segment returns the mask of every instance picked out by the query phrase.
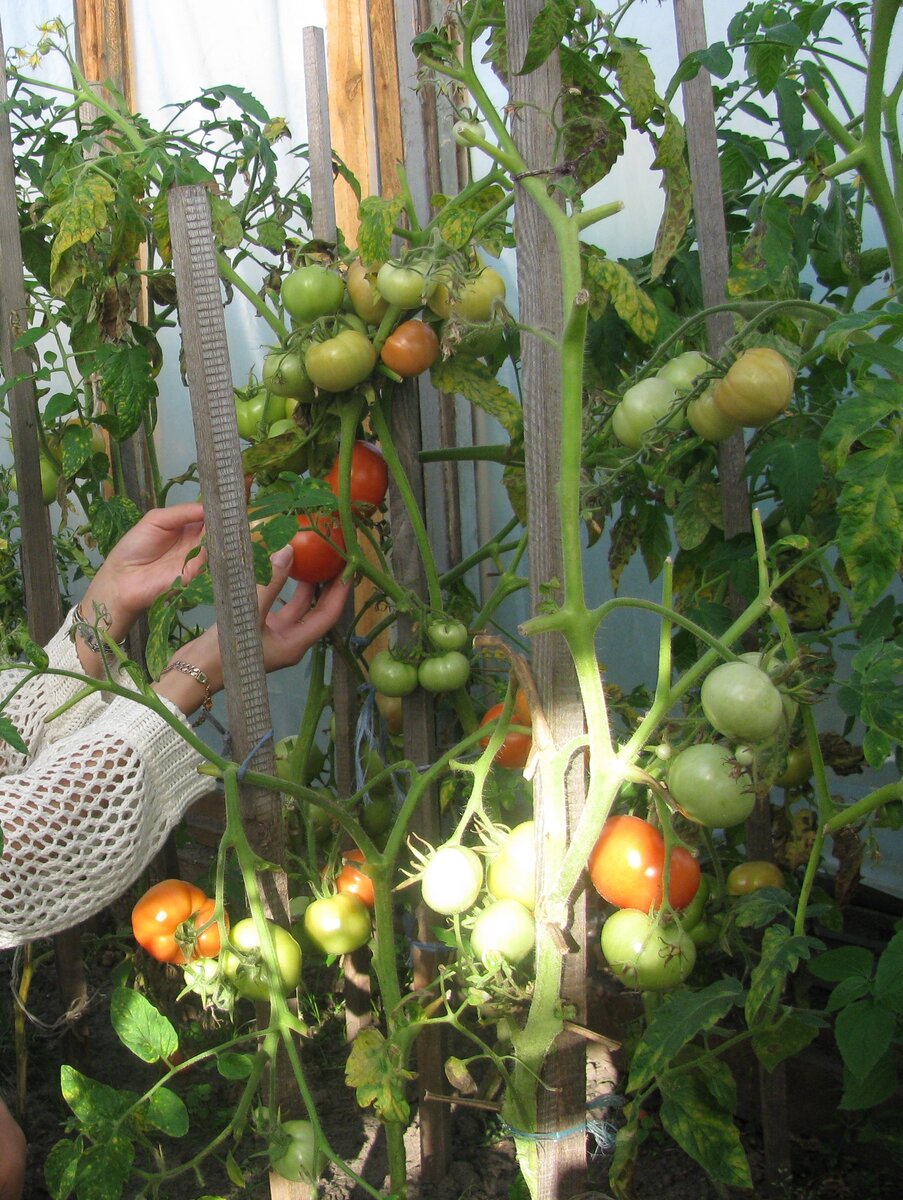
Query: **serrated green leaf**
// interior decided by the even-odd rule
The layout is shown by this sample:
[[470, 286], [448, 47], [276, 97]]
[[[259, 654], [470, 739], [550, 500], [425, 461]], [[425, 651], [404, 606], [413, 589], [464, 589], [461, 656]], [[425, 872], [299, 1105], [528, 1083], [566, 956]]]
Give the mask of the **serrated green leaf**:
[[383, 198], [376, 196], [368, 196], [362, 201], [359, 207], [360, 223], [358, 233], [358, 245], [361, 259], [365, 265], [372, 266], [385, 262], [390, 256], [393, 233], [404, 207], [403, 199], [399, 197]]
[[133, 1053], [144, 1061], [150, 1063], [169, 1058], [178, 1048], [178, 1036], [172, 1023], [152, 1005], [144, 995], [132, 988], [118, 987], [113, 993], [111, 1000], [111, 1022], [114, 1030], [122, 1043]]
[[459, 394], [497, 420], [512, 438], [519, 436], [522, 430], [523, 418], [522, 409], [511, 392], [498, 380], [481, 360], [460, 355], [436, 363], [431, 370], [431, 378], [434, 386], [440, 391], [452, 394]]
[[142, 515], [134, 503], [128, 497], [117, 495], [95, 501], [89, 508], [91, 530], [101, 555], [106, 556], [112, 548], [127, 531], [135, 525]]
[[838, 476], [842, 486], [836, 507], [840, 518], [837, 534], [838, 547], [853, 585], [851, 612], [855, 620], [884, 594], [897, 572], [903, 553], [903, 447], [891, 431], [886, 431], [886, 438], [873, 438], [873, 445], [850, 455]]
[[754, 475], [767, 467], [772, 481], [787, 511], [788, 518], [795, 528], [808, 513], [813, 498], [823, 479], [822, 465], [820, 460], [818, 443], [811, 439], [791, 440], [775, 437], [762, 444], [749, 458], [747, 468], [749, 474]]
[[735, 1006], [742, 1002], [743, 990], [737, 979], [724, 979], [696, 992], [687, 991], [674, 994], [665, 1005], [655, 1010], [643, 1037], [633, 1053], [627, 1087], [628, 1091], [639, 1091], [664, 1071], [684, 1046], [700, 1033], [711, 1028]]
[[172, 1137], [184, 1137], [189, 1128], [189, 1117], [187, 1108], [181, 1098], [170, 1089], [161, 1086], [152, 1093], [143, 1112], [146, 1121], [156, 1129]]
[[784, 1006], [783, 1013], [775, 1023], [754, 1034], [752, 1038], [752, 1046], [757, 1057], [768, 1072], [772, 1071], [776, 1066], [799, 1053], [816, 1038], [823, 1024], [813, 1013], [790, 1009]]
[[640, 549], [650, 582], [658, 578], [667, 559], [673, 552], [671, 529], [664, 507], [659, 504], [646, 504], [639, 510], [639, 525]]
[[875, 998], [899, 1013], [903, 1012], [903, 931], [898, 931], [891, 939], [879, 958], [875, 978]]
[[573, 0], [546, 0], [544, 7], [539, 11], [532, 24], [524, 60], [516, 75], [527, 75], [543, 64], [563, 40], [573, 16], [574, 6]]
[[896, 1014], [883, 1004], [867, 998], [850, 1004], [838, 1013], [835, 1023], [835, 1038], [846, 1068], [857, 1079], [861, 1080], [870, 1074], [882, 1058], [887, 1054], [896, 1031]]
[[729, 1114], [713, 1102], [703, 1079], [693, 1071], [663, 1077], [661, 1083], [662, 1101], [660, 1115], [663, 1127], [685, 1152], [703, 1167], [713, 1180], [731, 1187], [752, 1188], [749, 1165], [737, 1129]]
[[855, 1111], [874, 1107], [887, 1101], [896, 1092], [898, 1083], [898, 1069], [897, 1060], [894, 1055], [885, 1055], [869, 1074], [860, 1078], [848, 1071], [844, 1072], [844, 1090], [838, 1108], [847, 1111]]
[[122, 440], [131, 436], [137, 429], [150, 403], [158, 394], [149, 351], [146, 347], [132, 343], [104, 343], [97, 351], [94, 366], [99, 375], [100, 391], [108, 416], [114, 420], [117, 439]]
[[785, 927], [772, 925], [764, 931], [760, 959], [753, 970], [745, 1008], [745, 1013], [748, 1026], [752, 1030], [763, 1018], [767, 1019], [777, 1008], [779, 993], [788, 975], [795, 970], [801, 959], [809, 959], [814, 940], [804, 936], [793, 936]]
[[901, 400], [898, 388], [878, 386], [874, 380], [869, 387], [844, 400], [838, 405], [824, 429], [819, 442], [819, 451], [826, 468], [835, 473], [839, 472], [846, 462], [853, 446], [865, 435], [901, 409]]

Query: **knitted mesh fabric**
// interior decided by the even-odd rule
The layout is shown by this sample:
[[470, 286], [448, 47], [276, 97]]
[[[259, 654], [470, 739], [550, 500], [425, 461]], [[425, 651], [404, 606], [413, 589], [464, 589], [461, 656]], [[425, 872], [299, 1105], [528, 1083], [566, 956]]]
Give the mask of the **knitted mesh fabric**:
[[[27, 682], [3, 710], [30, 748], [27, 758], [0, 741], [0, 822], [5, 840], [0, 857], [0, 950], [57, 933], [101, 910], [124, 891], [148, 864], [188, 807], [211, 785], [197, 770], [201, 759], [163, 717], [131, 699], [117, 697], [107, 702], [96, 694], [79, 702], [49, 725], [45, 717], [81, 690], [81, 682], [44, 673]], [[47, 648], [51, 667], [75, 671], [82, 670], [67, 632], [72, 615]], [[0, 675], [0, 688], [5, 696], [22, 674], [13, 670]]]

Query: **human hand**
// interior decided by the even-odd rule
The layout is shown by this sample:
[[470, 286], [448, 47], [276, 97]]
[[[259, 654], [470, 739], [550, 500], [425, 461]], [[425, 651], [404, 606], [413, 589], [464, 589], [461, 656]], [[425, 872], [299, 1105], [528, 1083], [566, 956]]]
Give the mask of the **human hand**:
[[[306, 652], [335, 625], [343, 610], [352, 585], [343, 583], [340, 577], [328, 584], [316, 599], [314, 584], [298, 583], [289, 599], [277, 608], [276, 602], [287, 580], [294, 554], [289, 546], [271, 556], [272, 576], [270, 583], [257, 588], [264, 665], [267, 672], [297, 664]], [[174, 658], [198, 668], [207, 678], [210, 692], [220, 691], [223, 685], [223, 671], [217, 626], [213, 625], [178, 651]], [[157, 692], [174, 702], [187, 714], [198, 708], [204, 699], [204, 688], [192, 676], [180, 671], [170, 671], [154, 686]]]
[[122, 641], [135, 621], [181, 577], [186, 582], [198, 575], [206, 560], [206, 552], [202, 550], [191, 558], [187, 557], [200, 545], [204, 530], [202, 505], [196, 501], [148, 511], [115, 545], [93, 579], [82, 601], [82, 610], [87, 620], [93, 623], [95, 606], [103, 607], [110, 619], [109, 631], [115, 640]]

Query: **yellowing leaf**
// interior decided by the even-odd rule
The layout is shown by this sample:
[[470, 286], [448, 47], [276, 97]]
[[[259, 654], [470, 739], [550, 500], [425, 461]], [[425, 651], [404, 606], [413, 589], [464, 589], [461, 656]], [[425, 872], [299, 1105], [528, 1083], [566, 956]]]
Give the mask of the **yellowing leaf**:
[[381, 1120], [407, 1124], [410, 1114], [410, 1107], [405, 1095], [405, 1083], [414, 1078], [414, 1073], [401, 1067], [399, 1048], [386, 1041], [379, 1029], [368, 1027], [359, 1032], [352, 1046], [346, 1066], [346, 1084], [355, 1089], [358, 1103], [362, 1107], [373, 1106]]
[[108, 224], [108, 209], [115, 199], [115, 194], [107, 179], [92, 171], [86, 171], [74, 178], [69, 194], [46, 210], [43, 218], [58, 230], [51, 251], [51, 282], [52, 286], [62, 256], [67, 249], [80, 243], [87, 243]]

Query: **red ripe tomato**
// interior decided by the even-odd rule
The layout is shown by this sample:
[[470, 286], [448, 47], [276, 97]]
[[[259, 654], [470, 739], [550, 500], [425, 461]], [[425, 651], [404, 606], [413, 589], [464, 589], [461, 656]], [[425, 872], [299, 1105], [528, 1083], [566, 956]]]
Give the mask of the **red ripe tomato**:
[[[185, 944], [191, 958], [216, 956], [220, 950], [220, 933], [218, 925], [212, 925], [195, 938], [191, 949], [193, 929], [199, 928], [211, 920], [216, 902], [193, 884], [177, 879], [166, 879], [148, 889], [135, 905], [132, 912], [132, 926], [135, 939], [157, 961], [182, 964], [188, 960], [179, 943]], [[192, 926], [180, 931], [182, 923], [192, 921]]]
[[344, 554], [345, 544], [341, 529], [334, 515], [299, 513], [297, 519], [300, 529], [290, 541], [294, 554], [294, 562], [289, 571], [290, 577], [301, 582], [319, 583], [331, 580], [340, 574], [345, 564]]
[[[506, 736], [493, 761], [496, 765], [511, 769], [522, 769], [526, 764], [532, 744], [532, 735], [511, 730]], [[500, 703], [491, 707], [484, 715], [480, 722], [481, 726], [495, 724], [505, 706]], [[487, 737], [480, 740], [480, 745], [485, 749], [491, 740]], [[522, 717], [515, 712], [513, 719], [514, 724], [522, 723]]]
[[[350, 483], [350, 499], [353, 507], [375, 508], [382, 504], [388, 488], [388, 469], [381, 451], [376, 447], [365, 441], [357, 441], [352, 449]], [[334, 494], [338, 497], [340, 484], [339, 475], [339, 460], [337, 457], [324, 479]]]
[[343, 865], [336, 878], [337, 892], [357, 896], [371, 911], [375, 906], [375, 895], [373, 882], [371, 878], [355, 864], [363, 864], [365, 860], [362, 852], [355, 848], [342, 852]]
[[[608, 819], [590, 856], [588, 865], [593, 885], [604, 899], [619, 908], [632, 908], [646, 912], [661, 905], [663, 898], [664, 840], [661, 833], [647, 822], [635, 816], [617, 815]], [[670, 862], [669, 900], [673, 908], [682, 909], [690, 903], [698, 890], [701, 874], [698, 862], [684, 847], [677, 846], [673, 849]]]
[[413, 318], [402, 323], [391, 333], [382, 346], [380, 356], [384, 364], [403, 378], [419, 375], [433, 365], [439, 355], [439, 340], [432, 327], [419, 319]]

